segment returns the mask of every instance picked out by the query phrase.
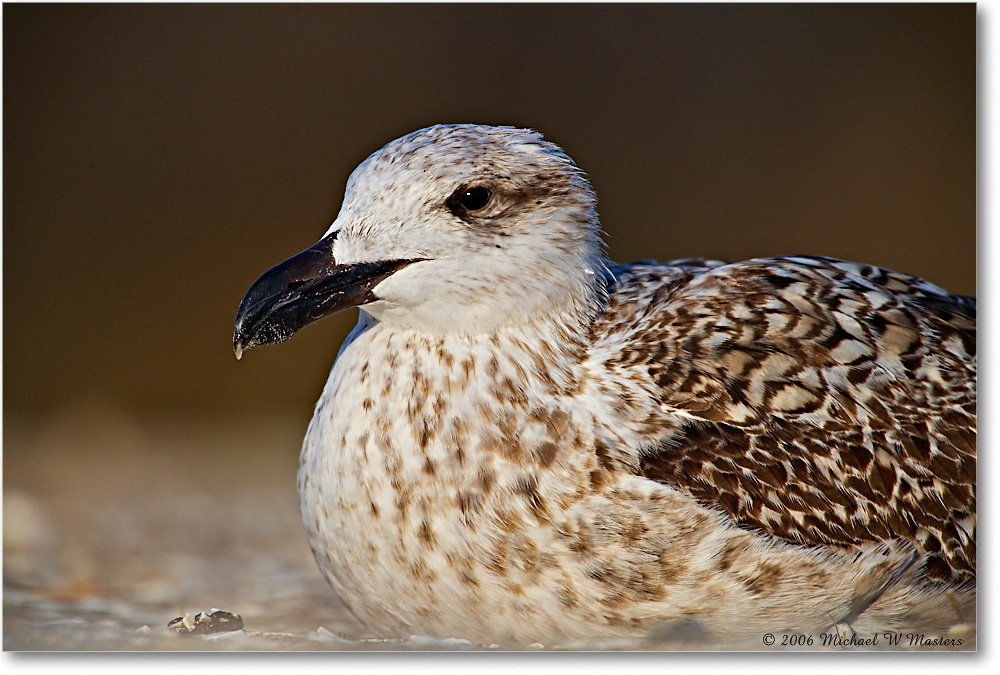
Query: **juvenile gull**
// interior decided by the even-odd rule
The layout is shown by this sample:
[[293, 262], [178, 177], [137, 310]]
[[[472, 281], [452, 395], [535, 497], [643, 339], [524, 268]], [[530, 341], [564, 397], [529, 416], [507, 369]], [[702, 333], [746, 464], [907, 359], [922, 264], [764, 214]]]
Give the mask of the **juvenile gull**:
[[351, 174], [340, 214], [318, 244], [265, 273], [249, 290], [237, 314], [234, 343], [238, 357], [244, 349], [285, 340], [309, 322], [351, 306], [361, 306], [359, 323], [341, 348], [303, 443], [298, 481], [303, 521], [319, 567], [336, 592], [365, 625], [384, 635], [428, 634], [512, 645], [636, 635], [693, 620], [711, 636], [759, 635], [787, 630], [814, 632], [845, 622], [861, 633], [906, 627], [918, 619], [943, 627], [960, 622], [975, 598], [976, 351], [975, 298], [951, 295], [926, 281], [875, 267], [819, 257], [782, 257], [731, 263], [699, 260], [613, 265], [602, 258], [595, 194], [574, 161], [535, 131], [504, 127], [441, 124], [406, 135], [371, 155]]

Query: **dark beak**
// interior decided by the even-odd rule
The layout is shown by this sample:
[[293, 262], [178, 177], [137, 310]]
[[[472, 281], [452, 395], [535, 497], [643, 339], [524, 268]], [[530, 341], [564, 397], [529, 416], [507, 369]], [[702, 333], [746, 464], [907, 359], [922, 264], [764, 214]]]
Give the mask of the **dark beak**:
[[238, 360], [244, 350], [286, 340], [308, 324], [333, 313], [378, 299], [372, 291], [376, 285], [399, 269], [418, 260], [411, 259], [340, 265], [333, 259], [332, 246], [336, 236], [335, 232], [311, 247], [267, 271], [254, 282], [241, 302], [235, 321], [234, 350]]

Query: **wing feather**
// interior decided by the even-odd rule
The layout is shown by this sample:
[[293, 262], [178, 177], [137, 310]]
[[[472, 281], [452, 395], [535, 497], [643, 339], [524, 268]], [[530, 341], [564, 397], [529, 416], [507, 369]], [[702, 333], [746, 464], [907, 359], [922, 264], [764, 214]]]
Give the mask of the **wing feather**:
[[[737, 523], [803, 545], [845, 545], [895, 538], [909, 539], [928, 555], [927, 573], [952, 579], [975, 578], [976, 367], [975, 298], [951, 295], [926, 281], [884, 269], [826, 258], [784, 257], [732, 263], [693, 261], [661, 265], [643, 264], [613, 268], [607, 309], [595, 324], [594, 349], [608, 351], [607, 369], [646, 381], [660, 409], [671, 421], [645, 443], [636, 471], [724, 509]], [[607, 349], [613, 336], [617, 349]]]

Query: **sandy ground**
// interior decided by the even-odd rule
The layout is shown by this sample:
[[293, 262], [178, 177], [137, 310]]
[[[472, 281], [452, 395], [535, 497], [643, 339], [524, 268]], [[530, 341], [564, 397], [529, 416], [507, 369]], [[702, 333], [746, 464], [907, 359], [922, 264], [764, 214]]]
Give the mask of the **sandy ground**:
[[[85, 405], [45, 424], [4, 419], [4, 650], [97, 649], [266, 649], [343, 648], [330, 636], [307, 637], [321, 626], [355, 641], [366, 632], [341, 605], [316, 570], [299, 521], [295, 482], [300, 423], [269, 420], [248, 428], [209, 428], [187, 419], [140, 425], [110, 409]], [[252, 638], [242, 634], [212, 638], [180, 636], [165, 627], [171, 618], [219, 607], [241, 614]]]
[[[416, 636], [403, 640], [378, 640], [346, 610], [320, 576], [307, 545], [299, 518], [295, 482], [299, 443], [305, 427], [305, 420], [261, 420], [250, 425], [222, 427], [190, 420], [137, 421], [104, 406], [89, 403], [46, 421], [4, 418], [3, 567], [3, 650], [475, 650], [492, 648], [458, 639], [436, 640]], [[723, 644], [701, 640], [697, 630], [681, 630], [647, 639], [588, 645], [545, 645], [550, 648], [641, 649], [782, 649], [754, 643]], [[166, 626], [173, 618], [220, 607], [243, 617], [245, 630], [206, 636], [180, 635]], [[952, 626], [951, 637], [963, 639], [962, 650], [976, 647], [975, 625]]]

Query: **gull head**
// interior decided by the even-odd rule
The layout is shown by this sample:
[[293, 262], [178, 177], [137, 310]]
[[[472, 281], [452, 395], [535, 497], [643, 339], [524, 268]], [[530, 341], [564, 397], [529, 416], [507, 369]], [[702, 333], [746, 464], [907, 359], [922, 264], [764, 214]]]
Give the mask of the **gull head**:
[[489, 333], [503, 326], [530, 322], [544, 314], [566, 319], [584, 314], [593, 304], [602, 263], [596, 198], [585, 176], [560, 148], [532, 130], [474, 125], [436, 125], [394, 140], [364, 160], [349, 177], [341, 211], [320, 242], [266, 272], [254, 283], [240, 305], [233, 343], [238, 357], [244, 349], [285, 340], [308, 323], [355, 305], [378, 321], [435, 335]]

